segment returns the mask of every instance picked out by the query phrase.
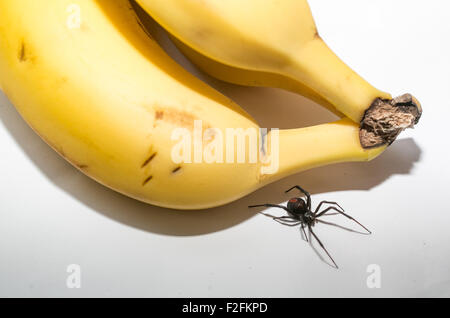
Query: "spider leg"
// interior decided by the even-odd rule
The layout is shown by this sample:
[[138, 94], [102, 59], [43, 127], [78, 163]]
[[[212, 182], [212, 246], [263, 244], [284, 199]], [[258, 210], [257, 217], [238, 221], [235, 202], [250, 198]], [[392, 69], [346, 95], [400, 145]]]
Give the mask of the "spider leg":
[[310, 232], [317, 241], [321, 247], [326, 253], [333, 263], [334, 265], [337, 269], [339, 268], [332, 257], [331, 256], [317, 236], [313, 231], [311, 225], [308, 225], [309, 230]]
[[265, 216], [269, 217], [275, 220], [277, 220], [275, 219], [281, 220], [285, 222], [291, 223], [295, 222], [299, 222], [299, 220], [297, 220], [291, 217], [287, 216], [280, 216], [282, 217], [276, 216], [262, 212], [259, 213]]
[[305, 230], [305, 228], [304, 224], [302, 224], [301, 229], [302, 230], [304, 235], [307, 242], [309, 242], [309, 240], [307, 234]]
[[329, 207], [323, 211], [316, 216], [316, 218], [323, 216], [327, 212], [330, 210], [332, 210], [336, 211], [340, 214], [341, 214], [349, 219], [353, 221], [359, 225], [363, 228], [370, 234], [372, 234], [373, 233], [369, 230], [363, 225], [355, 219], [349, 215], [339, 210], [335, 207]]
[[275, 221], [281, 224], [288, 226], [296, 226], [300, 224], [301, 222], [288, 216], [285, 216], [279, 217], [261, 212], [259, 213], [270, 218], [271, 218]]
[[278, 219], [273, 219], [277, 222], [283, 225], [291, 227], [297, 226], [301, 224], [301, 222], [299, 221], [295, 223], [287, 223], [282, 221], [277, 218]]
[[[282, 221], [286, 223], [298, 223], [300, 221], [290, 216], [277, 216], [262, 212], [258, 212], [263, 215], [271, 218], [276, 221]], [[299, 224], [295, 224], [297, 225]]]
[[311, 197], [309, 193], [310, 192], [308, 192], [299, 186], [295, 186], [284, 192], [287, 193], [288, 193], [294, 189], [297, 189], [303, 193], [307, 198], [307, 206], [310, 211], [311, 207]]
[[292, 223], [294, 223], [301, 222], [297, 219], [293, 218], [289, 216], [281, 216], [283, 217], [278, 217], [278, 219], [284, 219], [281, 221]]
[[323, 204], [330, 204], [338, 206], [341, 210], [341, 212], [345, 212], [345, 211], [337, 202], [329, 201], [324, 201], [320, 202], [315, 211], [314, 214], [317, 214]]
[[338, 212], [339, 213], [343, 213], [343, 212], [339, 210], [335, 207], [329, 207], [327, 208], [318, 214], [314, 216], [317, 218], [318, 218], [326, 214], [328, 211], [333, 210]]
[[258, 212], [263, 215], [271, 218], [274, 219], [278, 218], [278, 216], [276, 216], [262, 212]]

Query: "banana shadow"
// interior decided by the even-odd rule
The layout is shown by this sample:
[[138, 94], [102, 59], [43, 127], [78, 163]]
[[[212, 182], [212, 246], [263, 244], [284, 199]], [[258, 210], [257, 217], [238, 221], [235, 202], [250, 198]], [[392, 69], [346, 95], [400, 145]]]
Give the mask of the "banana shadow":
[[[182, 211], [160, 208], [136, 201], [115, 192], [97, 183], [74, 168], [55, 152], [32, 131], [5, 96], [0, 91], [0, 120], [20, 147], [36, 166], [53, 183], [92, 210], [125, 225], [142, 230], [163, 235], [182, 236], [202, 235], [219, 231], [235, 226], [253, 217], [258, 211], [248, 209], [248, 205], [264, 203], [282, 203], [290, 198], [283, 191], [294, 185], [298, 184], [309, 190], [313, 195], [333, 191], [358, 190], [369, 190], [387, 180], [393, 175], [408, 174], [421, 157], [421, 150], [412, 139], [398, 140], [380, 157], [369, 163], [347, 163], [318, 168], [289, 177], [267, 186], [233, 203], [217, 208], [200, 211]], [[240, 91], [250, 108], [261, 121], [289, 124], [298, 127], [303, 124], [308, 125], [323, 120], [323, 110], [319, 106], [311, 107], [307, 118], [292, 115], [292, 109], [298, 110], [303, 99], [290, 95], [286, 97], [282, 91], [259, 89], [251, 89], [229, 86], [237, 97]], [[275, 110], [268, 110], [260, 105], [254, 105], [250, 97], [252, 90], [261, 90], [266, 104], [273, 105], [283, 99], [289, 100], [290, 104], [283, 104]], [[173, 196], [177, 196], [177, 190], [173, 188]]]

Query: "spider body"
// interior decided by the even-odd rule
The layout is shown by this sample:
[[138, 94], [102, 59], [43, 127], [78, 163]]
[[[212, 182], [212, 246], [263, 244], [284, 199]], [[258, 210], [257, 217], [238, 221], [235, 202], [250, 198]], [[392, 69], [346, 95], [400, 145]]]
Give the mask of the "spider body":
[[297, 220], [302, 223], [306, 225], [310, 224], [312, 225], [315, 223], [314, 216], [310, 211], [307, 206], [307, 203], [301, 198], [293, 198], [288, 201], [287, 208], [288, 215], [293, 219]]
[[[323, 216], [328, 212], [332, 210], [344, 216], [360, 225], [363, 228], [370, 234], [372, 233], [364, 226], [352, 217], [347, 214], [338, 203], [330, 201], [321, 201], [314, 211], [312, 211], [311, 204], [311, 195], [305, 190], [297, 185], [286, 191], [287, 193], [295, 189], [297, 189], [303, 193], [306, 197], [306, 201], [302, 198], [295, 197], [289, 200], [286, 207], [284, 206], [273, 204], [266, 204], [250, 206], [248, 208], [265, 207], [274, 207], [283, 209], [287, 212], [287, 216], [283, 216], [279, 217], [260, 212], [265, 216], [270, 217], [274, 220], [283, 225], [290, 226], [295, 226], [300, 225], [307, 241], [309, 241], [305, 229], [308, 228], [309, 232], [316, 240], [329, 257], [337, 269], [338, 267], [336, 263], [312, 229], [313, 226], [318, 222], [320, 222], [319, 218]], [[319, 211], [324, 204], [330, 204], [327, 208], [322, 211]]]

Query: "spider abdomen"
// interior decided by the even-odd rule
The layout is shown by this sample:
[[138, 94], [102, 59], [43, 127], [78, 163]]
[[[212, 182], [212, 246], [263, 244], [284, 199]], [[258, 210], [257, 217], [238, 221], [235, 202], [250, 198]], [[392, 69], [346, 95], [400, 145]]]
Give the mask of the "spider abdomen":
[[300, 214], [304, 214], [306, 211], [307, 213], [307, 206], [304, 200], [300, 198], [294, 198], [289, 200], [287, 206], [288, 210], [297, 215]]

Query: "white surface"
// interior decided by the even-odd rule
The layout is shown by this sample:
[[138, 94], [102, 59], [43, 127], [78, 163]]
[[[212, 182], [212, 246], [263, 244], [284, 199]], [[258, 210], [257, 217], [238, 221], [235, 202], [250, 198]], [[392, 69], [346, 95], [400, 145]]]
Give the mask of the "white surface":
[[[310, 1], [321, 35], [342, 58], [373, 84], [396, 95], [411, 92], [422, 102], [425, 112], [418, 129], [408, 132], [381, 157], [368, 164], [345, 164], [313, 170], [278, 182], [228, 206], [201, 212], [178, 212], [157, 208], [134, 201], [104, 188], [75, 170], [40, 140], [22, 120], [7, 99], [0, 93], [0, 276], [0, 296], [142, 296], [255, 297], [354, 296], [370, 297], [389, 296], [450, 296], [450, 203], [448, 196], [450, 177], [447, 123], [450, 113], [448, 94], [450, 86], [450, 44], [449, 2], [444, 0], [347, 1]], [[247, 205], [268, 202], [280, 203], [289, 199], [282, 192], [294, 184], [301, 184], [313, 194], [313, 204], [325, 199], [339, 201], [346, 210], [375, 232], [372, 236], [363, 236], [334, 227], [318, 224], [316, 231], [341, 268], [337, 271], [324, 263], [307, 243], [302, 241], [298, 230], [284, 227], [247, 209]], [[266, 127], [294, 128], [333, 120], [327, 112], [298, 96], [273, 89], [242, 88], [218, 82], [200, 75], [244, 107]], [[80, 264], [82, 272], [82, 289], [68, 289], [66, 285], [68, 264]], [[381, 267], [381, 289], [369, 289], [366, 284], [367, 268], [372, 263]], [[165, 41], [166, 47], [185, 66], [194, 69]], [[339, 223], [349, 224], [340, 218]]]

